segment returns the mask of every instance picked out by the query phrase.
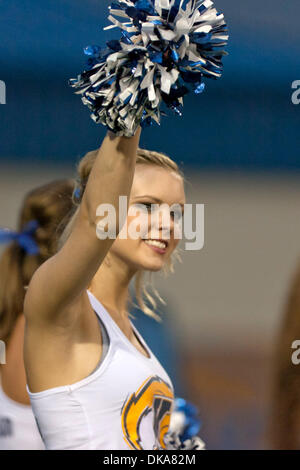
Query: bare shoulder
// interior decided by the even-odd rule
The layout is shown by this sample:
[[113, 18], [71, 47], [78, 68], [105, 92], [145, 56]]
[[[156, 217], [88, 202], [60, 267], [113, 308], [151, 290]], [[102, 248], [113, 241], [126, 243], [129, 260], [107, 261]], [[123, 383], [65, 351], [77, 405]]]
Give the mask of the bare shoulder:
[[[66, 304], [57, 305], [56, 300], [55, 289], [52, 289], [53, 284], [47, 284], [47, 273], [49, 263], [53, 262], [53, 257], [41, 265], [34, 274], [26, 291], [24, 303], [24, 313], [27, 323], [31, 325], [52, 327], [67, 328], [75, 325], [86, 308], [88, 297], [85, 290], [78, 295]], [[51, 316], [47, 314], [50, 310]], [[55, 314], [52, 313], [55, 309]]]
[[97, 318], [93, 311], [86, 292], [84, 293], [64, 310], [54, 323], [45, 317], [38, 318], [34, 315], [29, 314], [26, 319], [24, 343], [24, 360], [29, 388], [33, 392], [37, 392], [51, 388], [75, 383], [89, 375], [96, 367], [100, 359], [102, 351], [101, 335]]

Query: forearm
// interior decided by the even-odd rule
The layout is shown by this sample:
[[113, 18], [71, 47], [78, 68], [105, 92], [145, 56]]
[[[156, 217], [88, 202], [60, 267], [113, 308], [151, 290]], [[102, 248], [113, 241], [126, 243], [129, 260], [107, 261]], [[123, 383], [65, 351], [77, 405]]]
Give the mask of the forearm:
[[94, 226], [96, 223], [96, 213], [97, 209], [100, 204], [111, 204], [114, 208], [116, 212], [116, 230], [119, 231], [118, 223], [119, 217], [119, 196], [127, 196], [129, 199], [134, 173], [140, 134], [140, 127], [134, 136], [129, 138], [125, 137], [117, 137], [110, 133], [107, 134], [100, 148], [88, 180], [82, 201], [81, 211], [88, 217], [90, 224]]
[[30, 284], [26, 298], [26, 308], [27, 316], [40, 317], [41, 296], [43, 300], [43, 309], [42, 317], [51, 319], [60, 318], [60, 321], [70, 321], [65, 316], [61, 317], [61, 313], [89, 284], [101, 264], [112, 244], [114, 239], [99, 240], [96, 233], [97, 219], [97, 209], [100, 204], [108, 203], [114, 206], [116, 213], [116, 236], [118, 235], [119, 205], [119, 196], [124, 195], [129, 197], [134, 174], [140, 131], [139, 129], [135, 136], [129, 138], [107, 135], [102, 144], [89, 177], [79, 210], [69, 236], [63, 246], [55, 256], [51, 258], [37, 270]]

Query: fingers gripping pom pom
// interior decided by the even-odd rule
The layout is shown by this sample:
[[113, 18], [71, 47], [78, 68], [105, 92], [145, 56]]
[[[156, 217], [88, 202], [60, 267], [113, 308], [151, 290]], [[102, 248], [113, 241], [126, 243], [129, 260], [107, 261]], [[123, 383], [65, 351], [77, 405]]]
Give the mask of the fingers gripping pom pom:
[[132, 136], [139, 125], [146, 126], [153, 122], [160, 123], [161, 114], [165, 114], [164, 110], [170, 109], [177, 114], [182, 115], [183, 96], [189, 92], [201, 93], [204, 88], [203, 77], [217, 79], [222, 73], [222, 57], [227, 54], [224, 50], [228, 40], [227, 27], [223, 15], [217, 12], [211, 0], [121, 0], [113, 2], [109, 8], [110, 14], [108, 18], [112, 24], [105, 29], [118, 28], [122, 31], [120, 40], [108, 41], [106, 50], [96, 46], [88, 46], [84, 51], [88, 58], [88, 69], [76, 78], [70, 80], [70, 85], [75, 88], [77, 94], [81, 94], [83, 103], [89, 107], [92, 112], [91, 117], [97, 123], [101, 123], [118, 135]]
[[197, 436], [195, 436], [182, 442], [179, 437], [176, 433], [171, 433], [173, 434], [169, 434], [165, 437], [165, 441], [166, 449], [169, 450], [206, 450], [205, 443]]

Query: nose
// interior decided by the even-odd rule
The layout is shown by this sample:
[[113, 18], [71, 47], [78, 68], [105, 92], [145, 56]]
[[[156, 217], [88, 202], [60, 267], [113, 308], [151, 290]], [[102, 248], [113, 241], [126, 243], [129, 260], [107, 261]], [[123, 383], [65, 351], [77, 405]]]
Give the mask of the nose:
[[154, 211], [151, 215], [151, 238], [162, 238], [166, 240], [170, 239], [170, 237], [174, 230], [174, 222], [172, 216], [171, 218], [170, 209], [167, 204], [162, 204], [157, 211]]

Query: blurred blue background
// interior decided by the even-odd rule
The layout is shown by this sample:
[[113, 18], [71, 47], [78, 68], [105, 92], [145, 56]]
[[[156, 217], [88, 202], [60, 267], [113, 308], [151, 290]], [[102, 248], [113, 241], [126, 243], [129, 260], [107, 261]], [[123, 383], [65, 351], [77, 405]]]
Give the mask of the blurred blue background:
[[[224, 12], [230, 29], [229, 56], [224, 59], [225, 70], [223, 79], [216, 81], [208, 80], [206, 92], [201, 96], [188, 96], [185, 101], [184, 118], [173, 117], [163, 120], [161, 127], [145, 131], [143, 141], [145, 146], [166, 151], [185, 164], [213, 168], [279, 169], [298, 169], [300, 165], [298, 153], [300, 138], [298, 122], [300, 107], [291, 105], [291, 83], [300, 77], [299, 47], [300, 39], [299, 19], [300, 15], [300, 5], [298, 0], [283, 2], [279, 0], [257, 0], [238, 2], [234, 0], [217, 0], [217, 8]], [[67, 84], [69, 78], [74, 77], [83, 70], [85, 63], [83, 48], [90, 44], [102, 44], [116, 33], [101, 30], [107, 25], [107, 0], [62, 0], [58, 1], [18, 0], [1, 0], [0, 31], [0, 54], [1, 60], [0, 77], [7, 85], [7, 105], [1, 107], [0, 123], [1, 135], [0, 158], [4, 159], [12, 155], [21, 159], [39, 162], [43, 159], [51, 162], [71, 160], [97, 146], [105, 132], [89, 119], [89, 111], [81, 105], [80, 99]]]
[[[209, 448], [226, 449], [270, 448], [271, 444], [266, 437], [270, 404], [272, 350], [291, 273], [300, 254], [300, 154], [300, 106], [292, 104], [292, 82], [300, 79], [300, 0], [243, 0], [215, 0], [217, 8], [225, 14], [230, 33], [229, 56], [224, 58], [224, 75], [220, 81], [206, 80], [206, 91], [201, 96], [186, 96], [183, 117], [163, 117], [161, 125], [146, 129], [142, 135], [141, 146], [167, 153], [183, 165], [188, 181], [188, 201], [205, 204], [205, 248], [199, 252], [184, 252], [184, 261], [171, 280], [157, 284], [167, 302], [166, 315], [162, 326], [137, 313], [136, 325], [170, 374], [177, 392], [198, 405], [203, 421], [203, 437]], [[12, 227], [25, 192], [49, 180], [74, 174], [75, 162], [88, 151], [100, 146], [105, 130], [90, 119], [88, 110], [68, 85], [68, 80], [77, 76], [85, 67], [84, 47], [91, 44], [102, 45], [115, 35], [114, 30], [105, 33], [102, 28], [107, 25], [107, 0], [18, 0], [0, 0], [0, 79], [6, 83], [6, 104], [0, 106], [0, 224]]]

